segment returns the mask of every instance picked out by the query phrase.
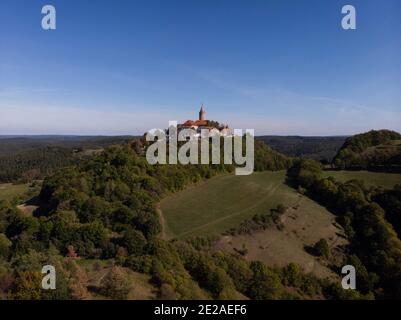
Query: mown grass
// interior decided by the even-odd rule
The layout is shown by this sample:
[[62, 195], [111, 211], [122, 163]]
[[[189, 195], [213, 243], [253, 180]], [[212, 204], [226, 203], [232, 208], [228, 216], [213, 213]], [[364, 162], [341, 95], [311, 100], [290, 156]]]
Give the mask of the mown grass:
[[160, 207], [164, 220], [164, 233], [167, 238], [180, 238], [192, 236], [218, 234], [236, 226], [244, 220], [256, 214], [266, 213], [279, 204], [290, 206], [295, 204], [298, 200], [298, 196], [296, 192], [284, 184], [285, 176], [285, 171], [278, 172], [258, 172], [248, 176], [241, 176], [229, 175], [219, 176], [178, 193], [169, 196], [160, 202]]

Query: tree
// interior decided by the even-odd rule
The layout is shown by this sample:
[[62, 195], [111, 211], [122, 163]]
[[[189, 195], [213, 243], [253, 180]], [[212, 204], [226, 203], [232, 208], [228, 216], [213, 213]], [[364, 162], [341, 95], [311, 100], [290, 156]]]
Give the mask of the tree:
[[87, 275], [84, 269], [79, 266], [74, 260], [68, 260], [67, 266], [70, 275], [68, 283], [68, 287], [70, 291], [72, 299], [81, 300], [86, 299], [90, 297], [90, 295], [87, 289], [87, 284], [88, 280]]
[[42, 277], [39, 272], [27, 271], [19, 272], [16, 278], [13, 293], [13, 298], [20, 300], [40, 300], [42, 297], [42, 292], [41, 285]]
[[292, 263], [291, 263], [283, 270], [284, 276], [284, 280], [285, 284], [290, 286], [297, 287], [301, 286], [302, 284], [302, 275], [300, 266], [296, 264]]
[[260, 261], [253, 261], [250, 266], [253, 272], [253, 276], [247, 295], [253, 299], [262, 300], [279, 299], [282, 287], [279, 276], [271, 270]]
[[81, 222], [89, 222], [94, 221], [98, 219], [106, 218], [110, 213], [111, 209], [109, 203], [102, 198], [97, 196], [89, 198], [85, 203], [84, 203], [82, 207], [78, 212], [79, 218]]
[[223, 299], [233, 299], [235, 296], [235, 288], [233, 283], [231, 279], [227, 274], [223, 268], [216, 267], [212, 269], [210, 274], [208, 278], [208, 288], [213, 294], [216, 298]]
[[126, 274], [122, 268], [117, 266], [113, 266], [108, 272], [102, 280], [100, 285], [100, 289], [101, 293], [108, 297], [119, 300], [126, 299], [131, 288], [131, 284]]
[[0, 257], [7, 258], [9, 254], [9, 248], [10, 248], [12, 244], [10, 240], [7, 238], [5, 234], [1, 233], [0, 234]]
[[316, 161], [309, 159], [302, 159], [294, 162], [293, 166], [287, 170], [287, 182], [291, 185], [298, 187], [300, 186], [307, 189], [311, 187], [315, 181], [316, 181], [320, 178], [322, 171], [322, 167], [320, 163]]
[[146, 240], [142, 233], [142, 232], [136, 230], [129, 228], [131, 229], [127, 229], [124, 233], [123, 241], [123, 245], [127, 248], [129, 254], [138, 256], [143, 254], [145, 245], [146, 245]]
[[68, 245], [67, 248], [67, 257], [72, 258], [77, 258], [77, 255], [73, 246], [72, 245]]
[[316, 255], [326, 257], [324, 258], [328, 258], [330, 254], [330, 251], [329, 246], [326, 240], [324, 239], [320, 239], [313, 247], [313, 249]]

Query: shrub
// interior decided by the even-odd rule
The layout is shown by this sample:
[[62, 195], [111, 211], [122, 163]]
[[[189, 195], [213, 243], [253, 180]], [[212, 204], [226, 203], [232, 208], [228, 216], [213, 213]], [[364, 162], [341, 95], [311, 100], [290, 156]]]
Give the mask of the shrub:
[[314, 251], [316, 255], [326, 257], [324, 258], [328, 258], [330, 254], [330, 251], [329, 246], [326, 240], [324, 239], [320, 239], [313, 247], [313, 251]]

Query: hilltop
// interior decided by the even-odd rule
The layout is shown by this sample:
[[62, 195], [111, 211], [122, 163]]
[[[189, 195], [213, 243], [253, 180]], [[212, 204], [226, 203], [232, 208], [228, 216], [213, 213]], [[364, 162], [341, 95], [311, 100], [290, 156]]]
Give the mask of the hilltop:
[[333, 163], [337, 168], [348, 169], [361, 169], [384, 170], [401, 170], [401, 136], [398, 132], [387, 130], [371, 130], [371, 131], [353, 136], [347, 139], [335, 157]]
[[346, 140], [347, 136], [276, 136], [273, 135], [269, 136], [259, 136], [255, 138], [264, 142], [273, 149], [289, 157], [296, 157], [309, 158], [326, 163], [330, 163], [333, 159]]

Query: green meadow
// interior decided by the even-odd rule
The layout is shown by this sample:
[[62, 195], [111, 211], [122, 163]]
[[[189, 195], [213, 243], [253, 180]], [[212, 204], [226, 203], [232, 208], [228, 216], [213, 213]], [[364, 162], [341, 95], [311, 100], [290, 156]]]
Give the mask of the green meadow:
[[289, 206], [297, 203], [298, 197], [296, 192], [284, 184], [285, 176], [285, 171], [271, 172], [255, 172], [248, 176], [225, 175], [216, 177], [180, 192], [171, 195], [161, 201], [160, 206], [163, 217], [165, 238], [184, 237], [202, 235], [218, 234], [236, 226], [245, 219], [250, 218], [254, 215], [268, 212], [279, 204]]
[[[216, 177], [169, 196], [162, 200], [159, 207], [162, 215], [163, 231], [164, 238], [182, 238], [203, 235], [216, 235], [236, 226], [244, 220], [250, 218], [254, 215], [268, 212], [279, 204], [289, 207], [299, 204], [300, 196], [297, 192], [285, 184], [285, 171], [274, 172], [266, 171], [264, 172], [256, 172], [248, 176], [225, 175]], [[340, 181], [355, 179], [363, 180], [369, 186], [380, 185], [389, 189], [401, 181], [401, 174], [381, 173], [362, 171], [325, 171], [324, 176], [331, 176]], [[324, 210], [321, 206], [312, 205], [313, 200], [301, 202], [301, 209], [309, 212]]]

